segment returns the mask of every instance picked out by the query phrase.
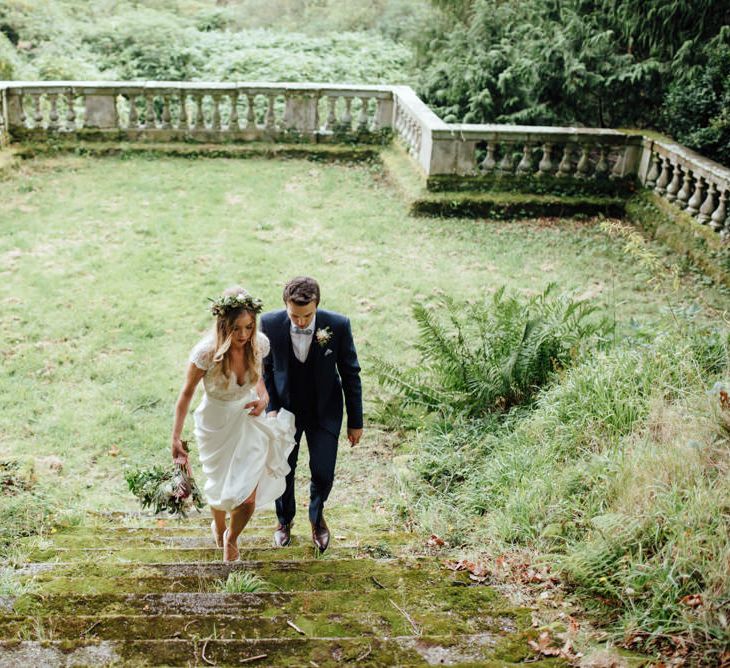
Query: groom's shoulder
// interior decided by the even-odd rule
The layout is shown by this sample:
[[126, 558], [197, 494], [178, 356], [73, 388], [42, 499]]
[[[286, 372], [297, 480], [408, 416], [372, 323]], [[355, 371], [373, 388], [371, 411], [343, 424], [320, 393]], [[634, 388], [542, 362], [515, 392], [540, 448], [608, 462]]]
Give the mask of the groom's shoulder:
[[285, 309], [276, 310], [263, 313], [260, 318], [261, 325], [265, 326], [269, 325], [273, 325], [282, 320], [286, 313]]
[[349, 318], [342, 314], [336, 312], [323, 309], [317, 309], [317, 318], [318, 324], [322, 324], [327, 326], [338, 327], [345, 326], [349, 322]]

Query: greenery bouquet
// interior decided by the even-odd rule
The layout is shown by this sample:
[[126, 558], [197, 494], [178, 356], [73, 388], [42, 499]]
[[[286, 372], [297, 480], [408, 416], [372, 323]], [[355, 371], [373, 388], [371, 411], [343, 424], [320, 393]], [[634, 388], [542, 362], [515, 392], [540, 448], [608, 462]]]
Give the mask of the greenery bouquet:
[[[131, 492], [139, 499], [143, 509], [153, 508], [155, 513], [166, 511], [172, 516], [178, 516], [185, 517], [190, 509], [194, 507], [200, 510], [204, 505], [203, 497], [193, 478], [188, 463], [174, 462], [172, 469], [166, 469], [160, 466], [128, 472], [125, 477]], [[183, 442], [186, 449], [188, 445]]]

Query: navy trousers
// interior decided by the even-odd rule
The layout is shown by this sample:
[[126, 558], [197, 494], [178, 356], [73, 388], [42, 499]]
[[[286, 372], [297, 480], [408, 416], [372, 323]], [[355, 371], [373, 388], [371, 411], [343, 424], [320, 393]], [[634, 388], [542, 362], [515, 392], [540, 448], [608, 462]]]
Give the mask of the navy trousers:
[[277, 516], [280, 523], [285, 524], [292, 522], [296, 513], [295, 486], [294, 481], [301, 439], [305, 434], [309, 451], [311, 479], [310, 488], [309, 521], [318, 525], [322, 517], [323, 508], [333, 485], [337, 453], [338, 437], [318, 426], [312, 427], [298, 428], [295, 435], [296, 444], [288, 459], [291, 470], [286, 477], [286, 486], [284, 494], [276, 501]]

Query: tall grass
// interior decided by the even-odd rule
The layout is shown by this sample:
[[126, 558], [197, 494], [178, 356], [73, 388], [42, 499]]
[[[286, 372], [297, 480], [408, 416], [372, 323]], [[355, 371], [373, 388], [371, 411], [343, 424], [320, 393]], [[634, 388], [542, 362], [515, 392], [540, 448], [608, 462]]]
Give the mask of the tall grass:
[[627, 340], [609, 349], [585, 351], [572, 367], [553, 375], [531, 406], [521, 407], [502, 417], [491, 416], [438, 421], [417, 438], [406, 484], [414, 517], [426, 530], [438, 533], [453, 543], [498, 553], [519, 547], [537, 552], [559, 569], [579, 601], [620, 638], [640, 639], [648, 646], [680, 635], [700, 659], [711, 665], [730, 638], [726, 611], [730, 595], [730, 538], [728, 532], [730, 516], [730, 408], [707, 390], [728, 375], [728, 334], [692, 322], [670, 320], [662, 332], [647, 340]]

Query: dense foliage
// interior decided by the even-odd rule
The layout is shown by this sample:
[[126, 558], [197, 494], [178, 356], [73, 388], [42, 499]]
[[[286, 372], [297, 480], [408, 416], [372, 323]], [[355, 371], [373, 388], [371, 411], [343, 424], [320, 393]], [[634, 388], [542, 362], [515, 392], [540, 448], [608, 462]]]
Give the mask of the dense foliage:
[[[110, 3], [101, 1], [63, 0], [51, 3], [30, 3], [23, 0], [8, 0], [0, 4], [0, 76], [13, 79], [110, 80], [156, 79], [161, 80], [210, 80], [323, 81], [382, 84], [407, 80], [412, 56], [411, 49], [393, 38], [408, 38], [419, 15], [419, 0], [381, 0], [366, 11], [357, 9], [357, 2], [243, 2], [220, 7], [210, 0], [144, 2], [132, 0]], [[410, 14], [408, 20], [399, 21], [402, 13]]]
[[673, 134], [679, 140], [717, 160], [730, 165], [730, 123], [728, 113], [730, 78], [730, 5], [724, 0], [675, 1], [653, 0], [433, 0], [444, 11], [444, 17], [421, 42], [420, 67], [423, 73], [420, 88], [424, 98], [448, 121], [474, 123], [483, 122], [598, 126], [602, 127], [650, 127]]
[[654, 128], [716, 160], [730, 165], [730, 5], [724, 0], [394, 0], [363, 3], [352, 0], [236, 0], [223, 3], [210, 0], [95, 0], [61, 0], [51, 3], [5, 0], [0, 6], [0, 79], [105, 79], [322, 81], [360, 83], [411, 83], [446, 121]]

